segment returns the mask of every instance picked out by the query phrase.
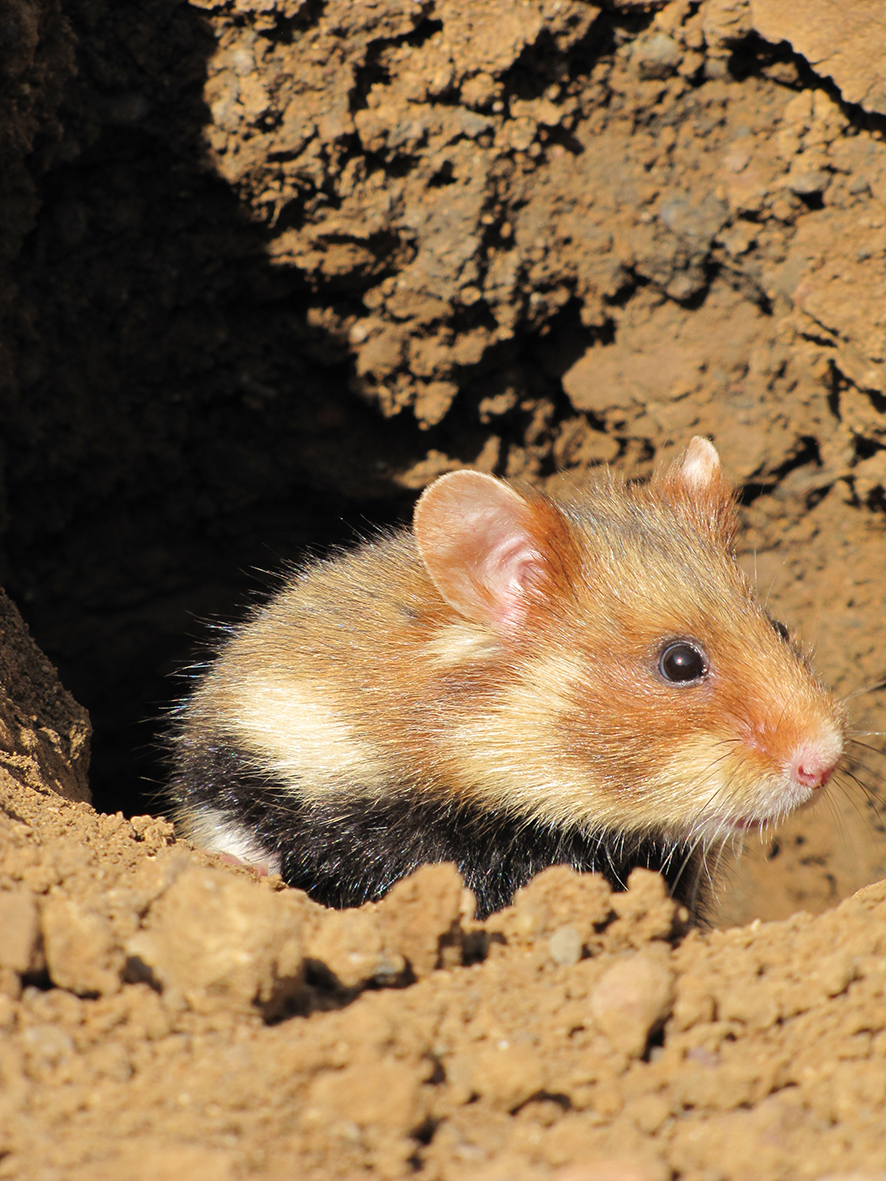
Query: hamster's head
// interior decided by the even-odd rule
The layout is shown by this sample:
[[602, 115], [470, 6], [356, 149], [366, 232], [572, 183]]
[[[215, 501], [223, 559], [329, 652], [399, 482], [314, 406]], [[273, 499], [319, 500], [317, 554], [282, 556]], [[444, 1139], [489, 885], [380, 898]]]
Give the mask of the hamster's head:
[[505, 483], [475, 472], [455, 472], [430, 485], [415, 508], [415, 537], [426, 571], [457, 620], [494, 638], [484, 649], [521, 690], [502, 694], [490, 709], [512, 708], [512, 726], [522, 726], [549, 749], [550, 778], [518, 786], [517, 808], [551, 822], [584, 825], [615, 832], [712, 843], [775, 822], [821, 793], [842, 756], [845, 727], [844, 709], [816, 677], [806, 656], [757, 603], [734, 557], [735, 497], [712, 444], [696, 437], [676, 461], [646, 484], [628, 484], [607, 473], [583, 495], [567, 502], [519, 493]]

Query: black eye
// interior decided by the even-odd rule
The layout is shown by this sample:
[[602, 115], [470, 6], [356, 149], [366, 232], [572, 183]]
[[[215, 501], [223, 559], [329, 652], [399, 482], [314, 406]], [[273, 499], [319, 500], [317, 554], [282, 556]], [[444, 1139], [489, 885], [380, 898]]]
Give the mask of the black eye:
[[790, 637], [788, 628], [784, 624], [768, 615], [767, 617], [772, 627], [782, 640], [789, 641]]
[[662, 652], [659, 661], [659, 670], [664, 679], [670, 682], [682, 684], [698, 681], [708, 673], [708, 665], [704, 654], [700, 647], [686, 641], [676, 641], [667, 645]]

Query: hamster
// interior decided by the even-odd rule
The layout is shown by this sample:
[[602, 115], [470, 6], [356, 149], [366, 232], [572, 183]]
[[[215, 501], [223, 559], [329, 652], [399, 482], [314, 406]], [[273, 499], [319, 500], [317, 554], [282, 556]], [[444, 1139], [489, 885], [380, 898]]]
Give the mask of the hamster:
[[627, 483], [604, 469], [576, 496], [556, 500], [468, 469], [447, 474], [430, 484], [416, 504], [413, 526], [297, 571], [269, 602], [232, 630], [174, 721], [170, 793], [179, 832], [194, 843], [275, 874], [327, 906], [350, 907], [377, 898], [424, 862], [454, 861], [477, 900], [478, 918], [502, 908], [535, 873], [555, 863], [601, 873], [618, 889], [637, 865], [661, 870], [675, 897], [697, 912], [705, 900], [713, 858], [724, 843], [779, 820], [818, 795], [836, 769], [844, 747], [846, 715], [784, 630], [757, 604], [734, 558], [736, 499], [711, 442], [697, 436], [674, 463], [645, 483]]

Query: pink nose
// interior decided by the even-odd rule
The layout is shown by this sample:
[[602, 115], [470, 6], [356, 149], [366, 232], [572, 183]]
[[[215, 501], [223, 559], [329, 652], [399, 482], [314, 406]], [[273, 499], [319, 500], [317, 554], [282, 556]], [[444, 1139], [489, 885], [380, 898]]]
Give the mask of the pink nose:
[[813, 748], [805, 748], [796, 752], [792, 766], [792, 774], [795, 781], [805, 787], [814, 788], [822, 787], [828, 782], [837, 766], [837, 760], [829, 757]]

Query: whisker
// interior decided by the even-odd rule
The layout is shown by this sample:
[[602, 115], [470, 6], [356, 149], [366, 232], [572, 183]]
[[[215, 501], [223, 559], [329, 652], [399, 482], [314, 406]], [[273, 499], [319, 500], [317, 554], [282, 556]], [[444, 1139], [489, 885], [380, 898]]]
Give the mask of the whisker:
[[[860, 776], [855, 774], [847, 768], [845, 772], [846, 777], [851, 779], [856, 789], [860, 789], [864, 794], [868, 803], [873, 806], [882, 803], [882, 797], [879, 791], [866, 782]], [[839, 790], [844, 792], [854, 790], [849, 788], [847, 783], [841, 779], [835, 779], [835, 783]]]
[[[846, 784], [839, 783], [838, 786], [843, 797], [851, 806], [860, 819], [869, 822], [869, 818], [859, 806], [858, 796], [856, 792], [847, 790]], [[871, 797], [862, 785], [855, 779], [855, 783], [859, 785], [867, 797], [867, 802], [869, 806], [880, 819], [878, 810]]]
[[707, 848], [702, 844], [700, 856], [696, 857], [700, 842], [699, 840], [690, 850], [680, 870], [681, 877], [690, 863], [697, 861], [696, 875], [692, 887], [691, 899], [693, 912], [697, 912], [701, 888], [702, 874], [706, 878], [708, 887], [712, 887], [712, 877], [707, 858]]
[[[835, 795], [831, 794], [827, 798], [827, 805], [833, 818], [835, 830], [840, 833], [840, 843], [843, 850], [851, 853], [855, 847], [845, 817], [838, 807]], [[858, 809], [857, 802], [850, 793], [846, 792], [843, 784], [837, 784], [856, 810], [868, 829], [870, 822], [868, 817]]]
[[882, 678], [877, 681], [859, 687], [845, 695], [844, 700], [848, 701], [853, 700], [860, 696], [886, 688], [886, 678]]
[[710, 873], [711, 884], [713, 883], [713, 879], [719, 874], [723, 857], [723, 854], [725, 843], [721, 842], [717, 848], [716, 859]]
[[882, 786], [886, 783], [884, 777], [882, 760], [886, 752], [863, 744], [858, 744], [868, 756], [872, 754], [878, 757], [874, 761], [867, 757], [863, 758], [853, 751], [840, 769], [841, 771], [853, 768], [861, 770], [874, 782]]
[[788, 706], [788, 702], [784, 702], [782, 706], [782, 710], [775, 731], [777, 735], [781, 728], [786, 716]]
[[[874, 813], [881, 827], [885, 822], [879, 806], [881, 802], [879, 795], [847, 768], [843, 771], [863, 793], [866, 797], [868, 805]], [[836, 785], [855, 806], [854, 793], [847, 788], [846, 784], [838, 780]], [[859, 809], [859, 814], [866, 820], [868, 819]]]
[[[672, 890], [676, 888], [688, 866], [694, 861], [698, 846], [702, 839], [700, 836], [697, 841], [691, 845], [682, 862], [674, 880], [671, 886]], [[698, 879], [696, 879], [691, 897], [690, 910], [694, 913], [696, 909], [698, 897]], [[705, 863], [704, 850], [700, 860], [699, 873]], [[671, 851], [671, 858], [676, 851], [677, 845]]]
[[[869, 800], [872, 801], [879, 798], [878, 793], [860, 777], [848, 768], [841, 769], [841, 774], [852, 780], [855, 787], [860, 789]], [[850, 790], [846, 783], [842, 779], [834, 777], [835, 786], [844, 792]]]
[[[723, 783], [701, 807], [690, 822], [690, 832], [695, 831], [700, 821], [710, 809], [720, 795], [728, 790], [728, 784]], [[724, 741], [722, 745], [729, 748], [709, 765], [707, 772], [708, 776], [713, 776], [718, 766], [727, 759], [731, 749], [737, 744], [735, 740]]]
[[867, 762], [855, 757], [842, 766], [839, 770], [849, 772], [851, 768], [863, 772], [876, 784], [883, 785], [884, 781], [881, 773]]

